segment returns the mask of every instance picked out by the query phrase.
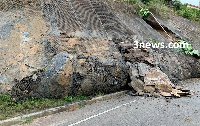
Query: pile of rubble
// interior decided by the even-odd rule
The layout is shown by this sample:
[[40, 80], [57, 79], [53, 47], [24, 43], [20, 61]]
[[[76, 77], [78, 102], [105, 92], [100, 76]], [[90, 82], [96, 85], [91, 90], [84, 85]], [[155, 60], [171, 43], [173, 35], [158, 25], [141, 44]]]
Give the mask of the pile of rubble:
[[136, 92], [136, 94], [141, 95], [143, 95], [145, 93], [149, 93], [153, 96], [158, 96], [171, 97], [175, 97], [179, 98], [183, 96], [187, 96], [192, 95], [194, 94], [189, 90], [182, 87], [174, 86], [174, 85], [167, 76], [166, 74], [161, 71], [157, 69], [153, 69], [148, 72], [146, 72], [144, 77], [143, 78], [144, 80], [139, 79], [132, 77], [132, 82], [128, 85], [131, 86]]

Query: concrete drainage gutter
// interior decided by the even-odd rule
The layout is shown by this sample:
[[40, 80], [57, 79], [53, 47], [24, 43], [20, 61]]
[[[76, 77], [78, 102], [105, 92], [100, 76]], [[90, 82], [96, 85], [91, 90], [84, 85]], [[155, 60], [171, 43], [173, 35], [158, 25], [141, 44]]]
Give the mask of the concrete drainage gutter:
[[108, 94], [106, 95], [93, 98], [90, 100], [85, 100], [77, 102], [70, 104], [64, 105], [66, 106], [61, 106], [53, 108], [48, 109], [41, 111], [25, 115], [12, 118], [0, 121], [0, 126], [9, 126], [19, 124], [21, 122], [25, 121], [26, 118], [29, 118], [34, 119], [46, 116], [57, 113], [65, 111], [72, 111], [76, 109], [80, 106], [83, 105], [81, 106], [85, 105], [89, 105], [98, 101], [102, 101], [107, 100], [121, 96], [127, 93], [129, 91], [127, 90], [123, 91], [117, 92], [116, 93]]

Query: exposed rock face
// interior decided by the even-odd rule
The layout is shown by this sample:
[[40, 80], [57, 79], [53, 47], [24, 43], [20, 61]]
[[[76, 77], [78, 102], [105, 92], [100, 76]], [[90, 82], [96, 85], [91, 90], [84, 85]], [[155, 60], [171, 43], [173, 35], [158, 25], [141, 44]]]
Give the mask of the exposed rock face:
[[[166, 43], [170, 42], [166, 39], [143, 20], [137, 16], [131, 17], [123, 13], [113, 13], [111, 9], [104, 3], [98, 0], [76, 0], [72, 1], [66, 0], [62, 2], [55, 0], [42, 0], [39, 3], [41, 10], [27, 9], [12, 11], [0, 12], [1, 17], [0, 22], [0, 92], [12, 89], [12, 95], [18, 100], [31, 96], [36, 97], [54, 97], [58, 98], [68, 95], [75, 95], [79, 93], [87, 95], [93, 94], [98, 91], [103, 92], [112, 92], [118, 90], [127, 84], [131, 78], [132, 82], [129, 85], [139, 92], [145, 90], [152, 92], [157, 89], [162, 89], [158, 84], [155, 89], [144, 86], [150, 76], [155, 78], [159, 73], [163, 76], [157, 81], [161, 82], [164, 77], [166, 83], [200, 76], [200, 67], [199, 60], [193, 57], [184, 55], [180, 55], [172, 49], [163, 49], [143, 48], [133, 49], [134, 40], [148, 42], [154, 39]], [[152, 72], [152, 68], [157, 70]], [[167, 89], [171, 87], [163, 86]]]
[[[130, 48], [126, 46], [127, 44], [132, 46], [131, 47], [135, 46], [130, 42], [129, 44], [129, 42], [125, 44], [121, 44], [120, 47], [122, 51], [124, 55], [123, 56], [125, 60], [126, 61], [130, 61], [128, 62], [133, 63], [135, 67], [140, 74], [140, 76], [144, 76], [144, 72], [142, 71], [148, 70], [149, 67], [154, 68], [158, 68], [162, 71], [167, 74], [171, 81], [174, 82], [185, 79], [189, 78], [198, 77], [200, 76], [200, 67], [199, 60], [194, 57], [187, 55], [182, 55], [178, 54], [175, 50], [165, 49], [158, 49], [160, 48], [155, 49], [151, 48], [145, 49], [146, 48], [136, 49]], [[127, 50], [125, 51], [123, 52], [123, 50]], [[139, 74], [138, 76], [135, 77], [139, 77]], [[143, 70], [140, 69], [143, 68]]]
[[[200, 61], [193, 57], [186, 55], [180, 55], [176, 49], [149, 48], [133, 49], [134, 45], [134, 41], [120, 41], [123, 43], [118, 45], [123, 54], [124, 60], [134, 64], [135, 67], [139, 63], [144, 63], [149, 66], [153, 67], [157, 67], [168, 76], [171, 81], [173, 82], [190, 78], [199, 77], [200, 73], [199, 72], [200, 67], [199, 66]], [[163, 35], [159, 33], [157, 29], [154, 28], [149, 25], [143, 20], [141, 20], [135, 13], [130, 14], [126, 13], [127, 9], [126, 7], [122, 7], [124, 5], [115, 2], [111, 2], [108, 4], [113, 5], [112, 9], [118, 11], [118, 18], [137, 35], [137, 39], [142, 42], [146, 43], [147, 42], [152, 42], [152, 40], [156, 40], [158, 42], [164, 42], [165, 46], [170, 42]], [[195, 49], [199, 50], [199, 33], [200, 25], [192, 23], [192, 22], [184, 18], [176, 16], [172, 16], [167, 20], [165, 21], [158, 18], [159, 22], [171, 32], [170, 35], [180, 38], [189, 40], [187, 41], [192, 44]], [[154, 20], [149, 19], [153, 22], [155, 22], [155, 18]], [[128, 8], [129, 11], [133, 8]], [[154, 27], [161, 27], [158, 25]], [[119, 9], [120, 5], [121, 8]], [[134, 10], [131, 11], [134, 12]]]
[[[195, 24], [195, 23], [184, 18], [179, 16], [169, 16], [171, 17], [167, 20], [162, 22], [166, 25], [173, 29], [174, 29], [175, 32], [180, 33], [192, 44], [195, 49], [199, 49], [200, 47], [200, 42], [199, 44], [200, 36], [200, 27], [198, 23]], [[177, 23], [178, 22], [180, 23]]]
[[95, 57], [90, 56], [88, 57], [72, 55], [65, 53], [59, 54], [54, 57], [46, 69], [42, 71], [38, 71], [38, 72], [30, 76], [25, 78], [21, 81], [16, 84], [13, 88], [12, 93], [14, 97], [19, 98], [16, 100], [21, 100], [27, 96], [38, 97], [55, 97], [57, 98], [68, 95], [75, 95], [81, 93], [85, 95], [89, 95], [94, 94], [97, 92], [112, 92], [120, 89], [126, 85], [128, 77], [128, 72], [127, 74], [128, 69], [126, 65], [120, 62], [114, 62], [108, 59], [101, 60]]
[[0, 3], [1, 7], [0, 5], [0, 11], [6, 11], [12, 9], [17, 9], [21, 8], [29, 6], [27, 7], [31, 8], [29, 7], [36, 9], [40, 8], [41, 1], [39, 0], [1, 0]]
[[[3, 85], [7, 85], [7, 87], [11, 87], [15, 84], [14, 80], [21, 80], [27, 76], [31, 75], [33, 71], [44, 68], [46, 65], [47, 61], [45, 57], [44, 46], [42, 42], [42, 38], [43, 34], [46, 34], [48, 30], [47, 23], [42, 17], [42, 13], [40, 11], [36, 11], [33, 13], [28, 14], [28, 13], [25, 14], [19, 11], [15, 12], [0, 12], [1, 17], [2, 17], [0, 25], [0, 60], [0, 84]], [[1, 88], [0, 91], [5, 90], [5, 88]]]
[[[95, 35], [93, 36], [84, 32], [78, 31], [72, 36], [64, 31], [63, 28], [61, 33], [50, 21], [50, 24], [43, 19], [41, 11], [35, 11], [29, 14], [29, 10], [25, 10], [23, 14], [21, 11], [14, 12], [6, 12], [2, 13], [3, 17], [5, 13], [9, 13], [2, 22], [3, 22], [1, 33], [2, 61], [1, 69], [6, 71], [1, 71], [1, 91], [5, 91], [12, 88], [12, 95], [18, 99], [22, 99], [29, 96], [42, 97], [61, 97], [67, 95], [74, 95], [80, 93], [88, 95], [97, 92], [112, 92], [121, 89], [121, 87], [125, 86], [129, 77], [128, 72], [128, 67], [123, 60], [120, 53], [112, 41], [105, 40]], [[14, 21], [17, 22], [13, 24], [5, 23], [5, 20], [11, 20], [13, 15], [15, 16]], [[38, 15], [33, 15], [34, 12]], [[76, 39], [74, 35], [78, 36]]]

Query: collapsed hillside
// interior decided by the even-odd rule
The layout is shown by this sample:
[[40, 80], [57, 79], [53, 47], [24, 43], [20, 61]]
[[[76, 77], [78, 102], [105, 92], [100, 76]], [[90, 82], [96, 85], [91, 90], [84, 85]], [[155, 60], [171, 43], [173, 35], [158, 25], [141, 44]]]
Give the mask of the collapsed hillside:
[[[1, 17], [0, 22], [0, 58], [0, 82], [1, 92], [11, 92], [14, 98], [19, 100], [28, 97], [55, 97], [57, 98], [69, 95], [75, 95], [79, 94], [90, 95], [98, 91], [107, 93], [116, 91], [121, 89], [129, 84], [132, 87], [139, 92], [144, 90], [146, 84], [152, 83], [163, 84], [167, 84], [171, 85], [164, 88], [163, 92], [171, 92], [173, 83], [178, 81], [200, 76], [200, 63], [198, 59], [189, 55], [181, 55], [174, 49], [164, 48], [133, 48], [135, 40], [146, 43], [154, 40], [158, 42], [163, 42], [167, 45], [170, 41], [161, 31], [157, 22], [151, 18], [147, 21], [142, 19], [133, 9], [131, 14], [125, 9], [120, 9], [116, 7], [128, 7], [124, 4], [118, 1], [82, 0], [77, 0], [73, 1], [69, 0], [40, 0], [35, 4], [31, 1], [25, 1], [26, 5], [5, 10], [0, 12]], [[200, 49], [199, 44], [199, 32], [200, 27], [195, 25], [191, 22], [183, 18], [174, 16], [165, 21], [161, 18], [157, 17], [162, 26], [176, 38], [191, 40], [195, 49]], [[160, 77], [165, 81], [151, 82], [151, 78], [158, 74], [163, 76]]]

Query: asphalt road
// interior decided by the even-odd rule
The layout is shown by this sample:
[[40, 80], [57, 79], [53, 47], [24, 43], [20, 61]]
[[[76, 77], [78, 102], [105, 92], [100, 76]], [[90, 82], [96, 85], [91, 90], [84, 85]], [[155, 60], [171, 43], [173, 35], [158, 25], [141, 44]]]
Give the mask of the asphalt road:
[[191, 80], [183, 82], [182, 85], [184, 85], [195, 91], [195, 95], [191, 97], [174, 98], [166, 101], [166, 99], [162, 98], [146, 97], [125, 95], [118, 98], [110, 99], [112, 100], [98, 102], [73, 111], [60, 113], [41, 118], [35, 120], [27, 126], [200, 126], [200, 80], [198, 79]]

